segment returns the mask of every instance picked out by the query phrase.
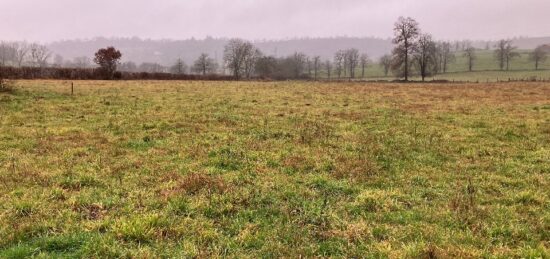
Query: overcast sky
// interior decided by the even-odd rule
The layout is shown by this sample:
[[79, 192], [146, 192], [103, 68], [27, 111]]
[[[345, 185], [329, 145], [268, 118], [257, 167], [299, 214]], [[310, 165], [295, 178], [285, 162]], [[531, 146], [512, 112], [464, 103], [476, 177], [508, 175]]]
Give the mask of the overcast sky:
[[248, 39], [276, 39], [298, 37], [356, 36], [375, 36], [385, 38], [391, 36], [393, 23], [400, 16], [410, 16], [418, 20], [423, 30], [441, 39], [494, 39], [517, 36], [550, 36], [550, 0], [0, 0], [0, 40], [53, 41], [63, 39], [88, 38], [99, 36], [139, 37], [156, 39], [165, 38], [173, 39], [202, 38], [208, 35], [215, 37], [240, 37]]

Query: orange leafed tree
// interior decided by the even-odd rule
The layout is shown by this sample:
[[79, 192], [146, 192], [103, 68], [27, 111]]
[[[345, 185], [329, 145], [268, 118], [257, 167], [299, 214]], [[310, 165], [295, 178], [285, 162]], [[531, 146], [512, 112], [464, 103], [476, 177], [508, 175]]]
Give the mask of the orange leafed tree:
[[121, 52], [113, 47], [106, 47], [108, 48], [99, 49], [95, 54], [94, 62], [99, 65], [101, 69], [104, 74], [106, 79], [113, 79], [115, 73], [117, 68], [118, 63], [122, 56]]

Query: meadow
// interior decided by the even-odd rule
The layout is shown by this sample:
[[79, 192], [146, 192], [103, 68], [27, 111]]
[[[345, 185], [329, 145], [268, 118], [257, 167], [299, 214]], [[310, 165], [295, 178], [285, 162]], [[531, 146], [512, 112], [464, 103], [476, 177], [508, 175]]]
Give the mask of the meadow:
[[74, 81], [74, 95], [68, 81], [16, 81], [14, 92], [0, 94], [0, 258], [81, 258], [292, 257], [430, 258], [549, 258], [550, 252], [550, 83], [412, 84], [344, 82], [337, 83], [303, 82], [98, 81]]
[[[535, 70], [535, 66], [533, 61], [529, 60], [529, 56], [532, 50], [518, 50], [519, 56], [511, 61], [510, 70], [501, 71], [494, 57], [494, 50], [476, 50], [476, 59], [474, 63], [473, 71], [468, 72], [468, 62], [462, 51], [454, 53], [456, 60], [449, 63], [447, 73], [442, 73], [426, 78], [427, 81], [436, 80], [442, 80], [468, 82], [488, 82], [528, 80], [541, 80], [550, 81], [550, 60], [540, 64], [539, 70]], [[358, 79], [373, 80], [395, 80], [395, 76], [391, 74], [385, 77], [383, 69], [377, 62], [373, 62], [367, 66], [365, 73], [365, 77], [362, 77], [362, 72], [361, 68], [356, 68], [356, 75]], [[413, 80], [422, 80], [417, 76], [413, 76]], [[321, 76], [326, 77], [326, 73], [324, 71]]]

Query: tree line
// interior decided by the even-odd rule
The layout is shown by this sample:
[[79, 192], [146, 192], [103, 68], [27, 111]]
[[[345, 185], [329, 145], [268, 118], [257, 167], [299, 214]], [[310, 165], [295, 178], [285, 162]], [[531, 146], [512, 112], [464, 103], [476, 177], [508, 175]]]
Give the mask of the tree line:
[[[379, 63], [384, 66], [384, 70], [386, 74], [391, 69], [398, 78], [403, 78], [406, 82], [415, 70], [423, 81], [429, 76], [447, 72], [447, 66], [456, 60], [456, 55], [451, 50], [451, 43], [447, 42], [436, 42], [430, 34], [421, 32], [418, 22], [411, 18], [400, 17], [394, 26], [394, 37], [393, 42], [395, 46], [391, 56], [384, 56]], [[494, 57], [500, 70], [510, 70], [510, 65], [513, 60], [522, 55], [517, 51], [517, 47], [513, 45], [511, 40], [500, 40], [494, 47]], [[476, 63], [478, 50], [466, 40], [462, 46], [463, 56], [467, 62], [467, 67], [468, 71], [472, 72]], [[529, 58], [535, 65], [535, 69], [538, 70], [541, 64], [547, 60], [548, 52], [548, 46], [542, 46], [538, 47], [529, 54]], [[491, 46], [487, 45], [485, 49], [489, 50]], [[458, 44], [454, 49], [459, 49]]]
[[[236, 79], [256, 77], [279, 79], [296, 79], [303, 78], [318, 79], [322, 72], [327, 79], [358, 78], [357, 71], [361, 72], [360, 76], [364, 79], [366, 67], [373, 63], [366, 53], [361, 53], [353, 48], [337, 51], [332, 60], [323, 60], [318, 56], [309, 57], [305, 54], [296, 52], [292, 55], [285, 57], [266, 56], [250, 42], [238, 39], [229, 40], [224, 52], [224, 62], [231, 75]], [[392, 53], [381, 57], [377, 63], [382, 67], [385, 76], [392, 74], [396, 77], [408, 81], [411, 76], [419, 76], [423, 81], [428, 77], [448, 72], [449, 65], [457, 61], [457, 51], [463, 51], [462, 55], [467, 61], [467, 71], [474, 71], [479, 49], [474, 48], [469, 41], [452, 43], [443, 41], [435, 41], [429, 33], [422, 33], [418, 22], [412, 18], [400, 17], [394, 26], [394, 37], [392, 41], [394, 45]], [[511, 40], [500, 40], [493, 47], [494, 58], [501, 70], [510, 70], [510, 65], [513, 60], [521, 56]], [[547, 60], [548, 52], [548, 46], [539, 46], [528, 55], [538, 71], [541, 64]], [[484, 50], [490, 50], [491, 46], [487, 45]]]
[[[15, 42], [0, 42], [0, 66], [43, 68], [47, 67], [60, 68], [80, 68], [84, 69], [98, 67], [105, 79], [116, 78], [115, 72], [138, 73], [143, 72], [153, 74], [168, 73], [178, 75], [193, 74], [205, 76], [218, 74], [231, 76], [235, 79], [265, 78], [270, 79], [345, 79], [365, 78], [368, 67], [374, 63], [367, 54], [353, 48], [338, 50], [331, 59], [323, 59], [319, 56], [309, 56], [299, 51], [284, 57], [277, 57], [273, 55], [266, 55], [250, 41], [239, 39], [230, 39], [224, 48], [222, 65], [207, 53], [203, 53], [189, 66], [179, 57], [172, 66], [166, 67], [157, 63], [146, 62], [138, 65], [131, 61], [120, 63], [122, 53], [113, 47], [98, 50], [93, 60], [86, 57], [78, 57], [71, 60], [64, 60], [60, 55], [52, 55], [46, 46], [35, 43]], [[412, 76], [419, 76], [423, 81], [428, 77], [448, 72], [449, 65], [456, 62], [459, 51], [466, 61], [466, 71], [474, 71], [478, 57], [478, 50], [469, 41], [455, 42], [436, 41], [430, 34], [422, 32], [418, 22], [411, 18], [400, 17], [394, 25], [393, 49], [391, 53], [383, 56], [377, 62], [386, 76], [392, 75], [407, 82]], [[486, 45], [485, 50], [493, 48], [494, 58], [500, 70], [510, 70], [511, 62], [521, 56], [511, 40], [500, 40], [494, 46]], [[539, 46], [528, 55], [537, 70], [547, 59], [549, 46]], [[53, 63], [48, 62], [53, 56]]]

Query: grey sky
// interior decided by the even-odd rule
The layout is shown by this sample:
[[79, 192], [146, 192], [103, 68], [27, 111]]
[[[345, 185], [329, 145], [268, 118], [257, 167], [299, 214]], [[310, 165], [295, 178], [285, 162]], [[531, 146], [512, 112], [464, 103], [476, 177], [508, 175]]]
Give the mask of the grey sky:
[[29, 40], [50, 41], [62, 39], [87, 38], [98, 36], [108, 36], [183, 39], [193, 37], [202, 38], [208, 35], [216, 37], [241, 37], [249, 39], [273, 39], [297, 37], [366, 36], [389, 37], [394, 22], [398, 16], [411, 16], [419, 21], [423, 30], [443, 39], [493, 39], [516, 36], [550, 36], [550, 0], [0, 0], [0, 40]]

